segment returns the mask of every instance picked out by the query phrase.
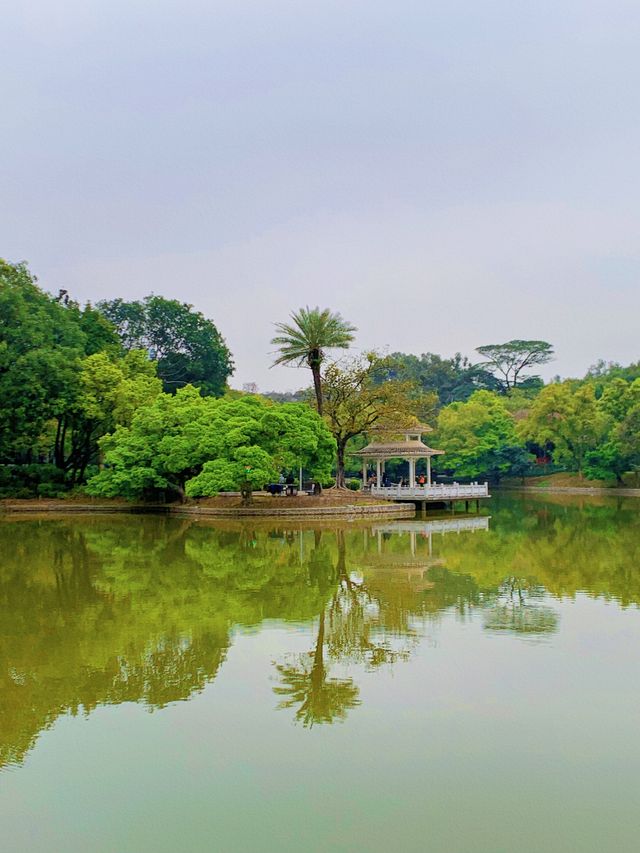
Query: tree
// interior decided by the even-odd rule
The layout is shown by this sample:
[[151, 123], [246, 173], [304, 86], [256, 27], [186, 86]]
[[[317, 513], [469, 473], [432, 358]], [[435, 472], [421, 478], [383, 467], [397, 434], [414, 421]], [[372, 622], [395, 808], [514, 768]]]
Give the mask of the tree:
[[624, 474], [632, 470], [637, 472], [640, 467], [640, 378], [630, 382], [618, 377], [612, 377], [604, 387], [602, 395], [597, 402], [598, 409], [603, 413], [607, 420], [606, 440], [595, 449], [587, 453], [585, 457], [584, 474], [591, 479], [615, 479], [618, 484], [622, 484]]
[[494, 375], [503, 393], [507, 394], [519, 384], [529, 384], [539, 379], [533, 376], [521, 377], [522, 371], [531, 366], [545, 364], [553, 359], [554, 351], [552, 345], [544, 341], [515, 339], [503, 344], [486, 345], [479, 347], [475, 350], [487, 360], [481, 365]]
[[324, 417], [336, 442], [336, 488], [345, 488], [345, 455], [348, 442], [379, 424], [388, 423], [398, 427], [415, 421], [415, 416], [420, 404], [419, 398], [410, 396], [415, 389], [413, 383], [397, 380], [388, 381], [381, 384], [375, 382], [376, 375], [387, 366], [387, 360], [372, 352], [364, 356], [352, 359], [343, 364], [333, 363], [326, 367], [322, 379], [325, 398]]
[[0, 259], [0, 461], [6, 463], [31, 462], [41, 454], [48, 454], [49, 446], [40, 442], [50, 421], [64, 417], [76, 404], [79, 391], [79, 376], [81, 361], [87, 355], [103, 350], [116, 354], [119, 340], [109, 323], [88, 304], [83, 310], [72, 300], [59, 301], [41, 290], [25, 264], [10, 264]]
[[273, 364], [294, 364], [298, 366], [307, 366], [312, 372], [318, 414], [323, 415], [323, 391], [321, 377], [321, 367], [326, 355], [326, 350], [339, 348], [347, 349], [353, 340], [356, 328], [344, 320], [339, 313], [333, 313], [328, 309], [311, 308], [307, 307], [291, 314], [292, 323], [275, 323], [278, 333], [270, 342], [279, 347], [279, 354]]
[[552, 450], [554, 461], [582, 474], [587, 452], [595, 449], [605, 436], [607, 429], [607, 416], [599, 406], [595, 396], [595, 389], [592, 383], [578, 384], [568, 381], [547, 385], [534, 400], [526, 417], [519, 425], [519, 435], [523, 440], [535, 443], [540, 446], [549, 446]]
[[255, 395], [217, 399], [202, 396], [193, 386], [186, 386], [174, 395], [162, 394], [151, 404], [137, 409], [129, 427], [120, 426], [101, 442], [106, 468], [89, 481], [87, 488], [90, 493], [101, 496], [156, 497], [164, 493], [182, 498], [185, 493], [191, 497], [216, 495], [221, 490], [240, 489], [246, 502], [250, 501], [252, 489], [272, 480], [277, 470], [297, 468], [301, 464], [319, 478], [326, 477], [333, 457], [335, 445], [326, 425], [310, 407], [304, 404], [277, 405]]
[[129, 426], [137, 408], [151, 403], [161, 391], [161, 382], [156, 376], [155, 365], [147, 359], [146, 353], [134, 350], [119, 358], [115, 358], [104, 352], [97, 352], [80, 361], [78, 368], [78, 384], [74, 398], [66, 409], [56, 419], [54, 454], [56, 465], [67, 473], [71, 485], [83, 481], [87, 465], [97, 456], [99, 439], [120, 425]]
[[434, 440], [445, 453], [444, 463], [447, 468], [452, 468], [458, 476], [472, 478], [485, 475], [497, 480], [511, 469], [512, 465], [522, 463], [521, 447], [516, 434], [515, 423], [502, 398], [488, 391], [477, 391], [464, 403], [456, 402], [444, 408], [439, 416], [436, 436]]
[[249, 447], [240, 447], [233, 451], [231, 458], [221, 458], [204, 463], [202, 472], [186, 484], [186, 494], [190, 497], [212, 496], [222, 491], [232, 491], [240, 487], [243, 502], [246, 506], [252, 503], [252, 490], [260, 488], [266, 483], [274, 481], [278, 475], [278, 468], [274, 458], [260, 447], [251, 446]]
[[471, 364], [470, 360], [457, 352], [453, 358], [445, 358], [433, 353], [424, 353], [420, 356], [396, 352], [391, 354], [389, 367], [378, 376], [380, 382], [390, 379], [413, 381], [422, 393], [436, 393], [441, 407], [456, 401], [466, 401], [476, 390], [498, 390], [499, 386], [492, 374], [480, 366]]
[[115, 327], [125, 350], [140, 349], [147, 350], [151, 358], [157, 361], [159, 378], [163, 381], [164, 391], [172, 393], [188, 384], [198, 386], [204, 395], [220, 396], [224, 393], [228, 377], [233, 373], [233, 364], [229, 350], [214, 323], [188, 304], [151, 294], [141, 301], [128, 302], [118, 299], [98, 303], [98, 307], [104, 315]]

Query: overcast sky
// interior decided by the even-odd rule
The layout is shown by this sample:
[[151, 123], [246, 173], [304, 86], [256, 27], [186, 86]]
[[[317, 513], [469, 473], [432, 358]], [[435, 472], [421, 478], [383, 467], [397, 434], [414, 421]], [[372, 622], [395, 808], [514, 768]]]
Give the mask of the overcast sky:
[[46, 290], [65, 287], [80, 301], [112, 297], [139, 298], [152, 292], [188, 301], [213, 319], [231, 347], [237, 366], [232, 385], [255, 381], [262, 390], [297, 388], [309, 381], [304, 371], [268, 367], [272, 324], [307, 303], [339, 311], [358, 327], [357, 347], [450, 354], [513, 338], [547, 338], [558, 352], [546, 375], [578, 375], [599, 358], [627, 362], [639, 360], [640, 233], [640, 3], [617, 0], [348, 1], [171, 0], [31, 0], [3, 6], [0, 60], [0, 254], [10, 260], [26, 259]]

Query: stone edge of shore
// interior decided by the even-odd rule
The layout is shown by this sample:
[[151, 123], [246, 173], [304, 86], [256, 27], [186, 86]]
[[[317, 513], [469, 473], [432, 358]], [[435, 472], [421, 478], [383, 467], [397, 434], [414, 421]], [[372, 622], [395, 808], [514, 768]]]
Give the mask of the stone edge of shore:
[[416, 511], [414, 503], [360, 506], [353, 504], [331, 507], [295, 507], [278, 509], [250, 507], [217, 507], [150, 505], [67, 504], [62, 503], [39, 506], [35, 504], [3, 504], [0, 513], [5, 515], [20, 514], [46, 514], [50, 513], [67, 514], [84, 514], [97, 513], [101, 514], [120, 513], [138, 514], [145, 513], [198, 516], [225, 518], [252, 517], [275, 518], [283, 517], [316, 518], [331, 516], [350, 518], [357, 516], [373, 516], [403, 518], [413, 518]]

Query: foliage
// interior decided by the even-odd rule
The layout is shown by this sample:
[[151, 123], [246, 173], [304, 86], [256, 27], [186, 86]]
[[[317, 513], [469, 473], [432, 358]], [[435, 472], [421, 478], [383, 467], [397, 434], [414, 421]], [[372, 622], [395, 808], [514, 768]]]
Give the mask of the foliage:
[[508, 394], [512, 389], [524, 384], [540, 383], [539, 377], [523, 376], [522, 371], [529, 367], [545, 364], [552, 360], [554, 353], [552, 345], [544, 341], [515, 339], [502, 344], [485, 345], [477, 348], [477, 352], [487, 360], [482, 365], [494, 375], [503, 393]]
[[233, 451], [231, 458], [220, 458], [205, 463], [202, 472], [186, 483], [186, 494], [190, 497], [199, 497], [215, 495], [222, 491], [230, 491], [239, 488], [246, 503], [251, 501], [251, 490], [261, 488], [265, 484], [276, 480], [279, 473], [275, 458], [257, 445], [249, 447], [240, 447]]
[[[375, 380], [381, 382], [393, 379], [412, 382], [421, 393], [425, 394], [429, 393], [436, 394], [439, 405], [443, 406], [458, 401], [466, 401], [476, 390], [497, 390], [499, 386], [493, 375], [480, 366], [472, 364], [468, 359], [457, 352], [453, 358], [445, 358], [433, 353], [424, 353], [420, 356], [395, 352], [390, 357], [389, 365], [379, 375]], [[420, 415], [428, 422], [431, 417]]]
[[568, 381], [547, 385], [534, 400], [526, 419], [519, 424], [520, 439], [551, 449], [555, 461], [571, 469], [582, 473], [587, 454], [598, 446], [607, 431], [607, 415], [598, 404], [593, 383], [578, 384]]
[[173, 392], [189, 383], [198, 387], [204, 395], [221, 396], [225, 391], [227, 380], [234, 370], [230, 352], [214, 323], [188, 304], [151, 294], [141, 301], [127, 302], [121, 299], [99, 302], [98, 307], [115, 327], [126, 351], [144, 349], [157, 361], [158, 373], [165, 391]]
[[[137, 410], [129, 427], [120, 427], [102, 442], [107, 467], [89, 482], [88, 489], [92, 494], [106, 496], [120, 495], [131, 498], [153, 496], [163, 492], [169, 495], [211, 495], [223, 489], [250, 489], [271, 479], [277, 469], [291, 469], [301, 465], [320, 479], [328, 474], [335, 445], [325, 425], [315, 412], [304, 404], [277, 405], [255, 395], [217, 399], [203, 396], [191, 385], [172, 395], [162, 394], [150, 405]], [[247, 475], [246, 467], [254, 469]]]
[[75, 375], [80, 358], [85, 354], [87, 338], [78, 321], [79, 311], [66, 308], [40, 289], [24, 263], [12, 265], [0, 260], [0, 461], [7, 463], [30, 461], [31, 449], [37, 441], [47, 422], [66, 409], [75, 384]]
[[310, 367], [312, 373], [318, 413], [323, 415], [323, 391], [321, 379], [321, 367], [326, 355], [326, 350], [340, 348], [347, 349], [353, 340], [356, 328], [342, 318], [339, 313], [332, 313], [329, 309], [311, 308], [307, 307], [291, 314], [291, 323], [275, 323], [278, 334], [271, 341], [272, 345], [277, 345], [279, 354], [273, 364], [291, 364]]
[[152, 402], [161, 391], [161, 384], [155, 373], [155, 367], [142, 351], [131, 351], [123, 357], [114, 359], [105, 352], [96, 353], [83, 359], [79, 365], [77, 390], [69, 409], [58, 419], [55, 439], [54, 456], [57, 466], [70, 473], [70, 484], [83, 480], [85, 471], [92, 459], [97, 457], [98, 440], [119, 425], [129, 425], [136, 409]]
[[387, 366], [388, 360], [372, 352], [343, 363], [331, 363], [325, 369], [322, 379], [325, 398], [325, 419], [336, 442], [336, 485], [340, 488], [345, 488], [345, 454], [348, 442], [380, 424], [387, 423], [399, 427], [414, 422], [418, 401], [410, 396], [415, 387], [410, 382], [397, 380], [388, 381], [381, 384], [375, 382], [374, 377]]
[[623, 483], [623, 475], [632, 470], [637, 472], [640, 468], [640, 379], [629, 382], [619, 377], [614, 377], [604, 387], [602, 394], [597, 403], [599, 409], [607, 419], [607, 427], [606, 440], [595, 449], [586, 454], [584, 469], [586, 476], [593, 479], [615, 480], [619, 483]]
[[438, 420], [437, 434], [434, 440], [439, 448], [445, 451], [446, 456], [437, 460], [437, 466], [453, 470], [458, 477], [473, 478], [483, 475], [498, 479], [509, 471], [514, 463], [523, 464], [522, 449], [517, 437], [515, 423], [502, 398], [488, 391], [477, 391], [465, 403], [454, 403], [442, 410]]

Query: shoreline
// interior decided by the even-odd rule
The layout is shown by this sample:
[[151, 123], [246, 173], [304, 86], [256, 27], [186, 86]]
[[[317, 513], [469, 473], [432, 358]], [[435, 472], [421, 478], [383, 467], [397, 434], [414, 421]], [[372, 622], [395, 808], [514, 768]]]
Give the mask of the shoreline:
[[37, 502], [33, 501], [23, 503], [17, 502], [1, 504], [0, 517], [25, 514], [37, 515], [62, 514], [159, 514], [175, 516], [186, 516], [210, 518], [232, 518], [255, 517], [268, 519], [289, 518], [322, 518], [328, 516], [343, 518], [365, 517], [398, 518], [402, 519], [413, 518], [417, 512], [414, 503], [402, 504], [398, 503], [357, 505], [357, 503], [332, 506], [267, 508], [257, 507], [236, 507], [158, 504], [115, 504], [102, 503], [88, 504], [59, 501]]
[[640, 488], [620, 487], [613, 487], [609, 488], [605, 487], [575, 486], [554, 486], [500, 485], [493, 487], [498, 491], [513, 491], [544, 494], [561, 494], [586, 495], [616, 497], [640, 497]]

